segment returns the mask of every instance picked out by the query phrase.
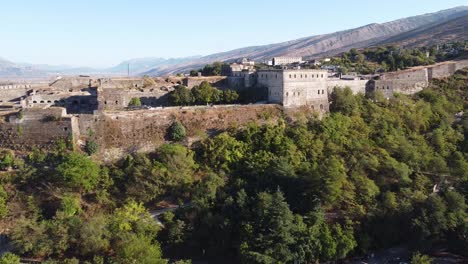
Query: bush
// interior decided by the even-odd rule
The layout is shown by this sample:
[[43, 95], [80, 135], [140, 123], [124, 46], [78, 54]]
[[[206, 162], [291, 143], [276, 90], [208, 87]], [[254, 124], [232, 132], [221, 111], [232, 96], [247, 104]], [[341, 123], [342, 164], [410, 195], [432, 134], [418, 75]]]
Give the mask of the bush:
[[130, 107], [141, 107], [142, 105], [140, 98], [136, 97], [133, 98], [132, 97], [128, 105]]
[[8, 150], [0, 153], [0, 170], [5, 170], [13, 166], [15, 158], [13, 152]]
[[418, 251], [416, 254], [414, 254], [411, 260], [411, 264], [430, 264], [432, 263], [432, 259], [429, 256], [420, 254]]
[[91, 140], [89, 141], [87, 141], [85, 147], [85, 152], [90, 156], [94, 154], [99, 150], [99, 146], [95, 141]]
[[171, 126], [169, 129], [169, 138], [174, 141], [179, 141], [183, 140], [186, 136], [186, 131], [185, 127], [178, 121], [175, 121]]
[[20, 257], [12, 253], [8, 252], [7, 251], [0, 259], [0, 264], [20, 264]]

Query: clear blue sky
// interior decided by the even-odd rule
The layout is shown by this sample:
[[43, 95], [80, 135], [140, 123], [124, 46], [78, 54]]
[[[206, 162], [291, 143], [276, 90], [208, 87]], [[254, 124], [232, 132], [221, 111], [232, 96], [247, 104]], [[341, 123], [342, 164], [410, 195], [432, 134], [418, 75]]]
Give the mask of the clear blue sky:
[[130, 58], [149, 57], [178, 57], [209, 54], [247, 46], [275, 43], [318, 34], [328, 33], [360, 26], [375, 22], [380, 23], [404, 17], [426, 13], [468, 4], [468, 0], [402, 0], [382, 1], [360, 0], [352, 1], [324, 0], [320, 1], [304, 0], [239, 0], [235, 1], [217, 0], [81, 0], [0, 0], [0, 57], [17, 62], [78, 65], [83, 66], [109, 66]]

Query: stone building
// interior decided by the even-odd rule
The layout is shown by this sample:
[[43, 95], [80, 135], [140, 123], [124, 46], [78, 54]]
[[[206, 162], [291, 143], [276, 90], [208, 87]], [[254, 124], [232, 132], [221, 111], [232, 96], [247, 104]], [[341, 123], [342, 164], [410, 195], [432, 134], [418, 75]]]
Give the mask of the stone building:
[[268, 88], [268, 102], [281, 104], [285, 107], [293, 107], [308, 106], [312, 108], [312, 109], [324, 111], [328, 110], [328, 102], [327, 71], [320, 70], [300, 69], [269, 69], [267, 70], [259, 70], [257, 73], [257, 79], [258, 85]]
[[286, 65], [290, 64], [299, 63], [303, 63], [303, 58], [301, 57], [274, 57], [272, 60], [273, 67], [274, 66]]

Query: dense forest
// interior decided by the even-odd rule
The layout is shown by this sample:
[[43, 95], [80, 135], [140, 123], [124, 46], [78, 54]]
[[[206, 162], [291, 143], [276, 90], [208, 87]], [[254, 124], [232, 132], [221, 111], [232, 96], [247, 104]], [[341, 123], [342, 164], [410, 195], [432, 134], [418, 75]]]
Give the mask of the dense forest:
[[[214, 263], [311, 263], [342, 260], [365, 255], [376, 250], [402, 245], [416, 253], [412, 263], [429, 263], [426, 257], [415, 252], [430, 253], [434, 249], [442, 247], [453, 253], [462, 255], [468, 253], [468, 114], [462, 114], [468, 100], [468, 70], [464, 70], [447, 79], [434, 81], [429, 88], [413, 96], [397, 95], [388, 101], [379, 93], [367, 96], [353, 95], [349, 88], [335, 88], [332, 97], [331, 112], [320, 118], [311, 113], [293, 118], [286, 116], [268, 125], [249, 124], [245, 127], [222, 132], [213, 137], [208, 137], [188, 148], [184, 144], [185, 128], [178, 121], [169, 131], [175, 141], [161, 146], [152, 153], [128, 155], [125, 159], [110, 165], [99, 164], [66, 142], [59, 142], [54, 152], [36, 150], [22, 156], [4, 150], [0, 155], [0, 220], [14, 252], [2, 256], [0, 263], [20, 263], [18, 258], [44, 260], [48, 263], [179, 263], [201, 260]], [[150, 213], [162, 202], [178, 204], [178, 209], [156, 216]]]

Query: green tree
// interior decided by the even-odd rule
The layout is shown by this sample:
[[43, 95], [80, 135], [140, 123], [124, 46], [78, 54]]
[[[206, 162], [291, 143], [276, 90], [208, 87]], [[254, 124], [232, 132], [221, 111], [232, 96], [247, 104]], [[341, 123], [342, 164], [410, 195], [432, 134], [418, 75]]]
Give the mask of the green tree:
[[63, 157], [63, 161], [57, 166], [55, 172], [58, 178], [67, 186], [71, 188], [76, 189], [83, 190], [88, 192], [92, 190], [98, 185], [100, 178], [100, 171], [99, 166], [87, 157], [80, 154], [72, 152], [67, 154]]
[[117, 263], [142, 264], [165, 264], [169, 262], [162, 258], [162, 253], [160, 247], [158, 243], [153, 242], [151, 238], [147, 236], [139, 236], [134, 234], [128, 233], [123, 236], [121, 240], [115, 245], [116, 255], [114, 258]]
[[340, 112], [346, 115], [350, 115], [354, 111], [358, 111], [357, 106], [358, 106], [354, 95], [353, 94], [352, 90], [348, 87], [343, 88], [335, 87], [332, 92], [330, 100], [331, 100], [330, 111], [336, 112]]
[[81, 201], [79, 196], [72, 194], [65, 194], [62, 198], [60, 207], [59, 211], [63, 213], [65, 217], [71, 217], [81, 212], [81, 207], [80, 203]]
[[178, 121], [174, 121], [172, 125], [169, 128], [168, 133], [169, 139], [173, 140], [174, 141], [181, 141], [186, 138], [187, 134], [186, 135], [186, 130], [182, 123]]
[[192, 93], [194, 100], [197, 104], [201, 104], [216, 103], [215, 99], [217, 99], [215, 95], [217, 91], [217, 89], [213, 88], [207, 81], [203, 81], [199, 86], [196, 86], [192, 88]]
[[234, 90], [228, 89], [223, 92], [223, 100], [224, 102], [229, 104], [237, 102], [238, 98], [239, 100], [239, 94]]
[[260, 193], [252, 210], [255, 216], [251, 223], [244, 225], [244, 231], [247, 235], [242, 238], [241, 255], [246, 262], [261, 263], [285, 263], [294, 261], [294, 254], [291, 249], [295, 242], [294, 231], [295, 227], [294, 222], [294, 217], [281, 192], [278, 191], [272, 194], [264, 193]]
[[247, 147], [245, 143], [239, 141], [232, 137], [227, 133], [223, 133], [211, 139], [204, 141], [202, 145], [203, 152], [203, 156], [207, 165], [215, 169], [220, 169], [228, 171], [244, 157]]
[[186, 87], [182, 85], [179, 85], [175, 87], [175, 89], [169, 95], [169, 101], [171, 105], [191, 105], [194, 101], [191, 90]]
[[96, 215], [84, 221], [79, 230], [79, 246], [78, 248], [81, 254], [85, 256], [89, 256], [106, 253], [109, 250], [110, 246], [111, 233], [109, 232], [108, 227], [109, 221], [108, 216], [99, 214], [101, 215]]

